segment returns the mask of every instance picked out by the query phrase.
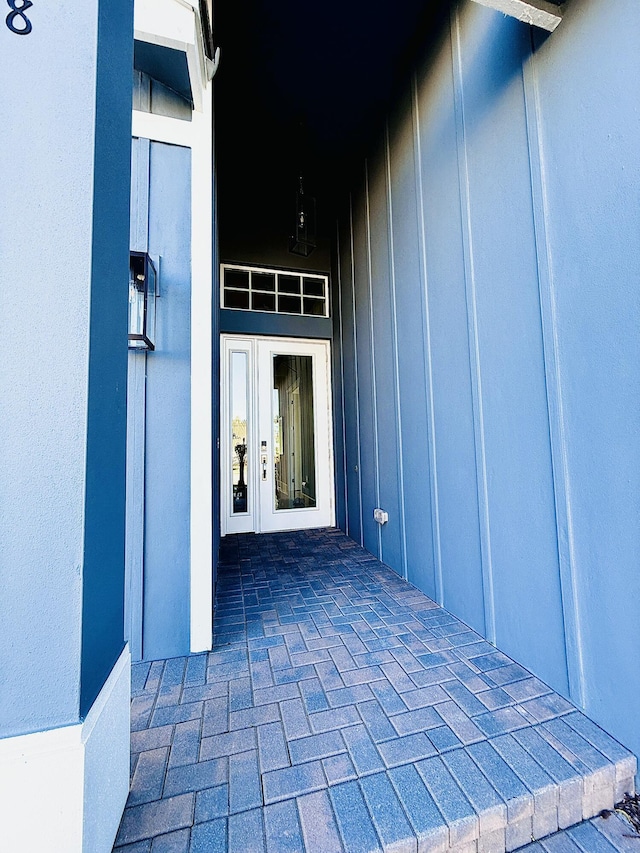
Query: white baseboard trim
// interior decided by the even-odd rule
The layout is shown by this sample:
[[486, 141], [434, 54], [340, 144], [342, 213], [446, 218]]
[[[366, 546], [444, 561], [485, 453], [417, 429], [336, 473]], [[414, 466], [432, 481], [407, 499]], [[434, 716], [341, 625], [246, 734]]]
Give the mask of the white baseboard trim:
[[130, 654], [127, 646], [115, 665], [84, 722], [64, 727], [0, 740], [0, 814], [2, 818], [3, 849], [28, 853], [45, 850], [49, 853], [111, 853], [129, 788], [130, 701]]

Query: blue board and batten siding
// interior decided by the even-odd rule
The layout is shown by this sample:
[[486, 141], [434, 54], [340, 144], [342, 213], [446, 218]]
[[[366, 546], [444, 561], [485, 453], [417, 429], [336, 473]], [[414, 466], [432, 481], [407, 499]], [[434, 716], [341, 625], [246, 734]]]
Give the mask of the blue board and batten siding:
[[[550, 36], [471, 2], [455, 11], [438, 45], [417, 69], [378, 146], [366, 161], [338, 222], [336, 280], [340, 293], [333, 320], [340, 339], [345, 458], [342, 466], [346, 530], [358, 541], [560, 692], [569, 696], [622, 741], [640, 754], [640, 663], [629, 647], [638, 627], [640, 532], [640, 338], [637, 327], [640, 316], [640, 123], [635, 100], [640, 83], [640, 59], [632, 35], [640, 27], [640, 7], [632, 0], [612, 4], [593, 0], [568, 5], [562, 25]], [[389, 511], [389, 523], [379, 529], [371, 516], [376, 505]]]
[[191, 190], [191, 149], [152, 142], [150, 156], [149, 226], [149, 253], [160, 258], [160, 296], [156, 302], [156, 350], [147, 358], [145, 517], [143, 651], [145, 658], [169, 657], [188, 653], [190, 645], [189, 631], [190, 617], [190, 406]]
[[155, 350], [147, 354], [131, 353], [130, 360], [146, 359], [146, 377], [143, 381], [143, 400], [130, 398], [129, 406], [138, 405], [144, 416], [142, 451], [128, 457], [129, 477], [143, 480], [142, 512], [144, 521], [143, 553], [137, 562], [142, 564], [141, 597], [132, 595], [131, 608], [142, 607], [142, 613], [133, 613], [134, 631], [141, 627], [142, 655], [146, 660], [188, 654], [190, 645], [190, 423], [191, 187], [191, 152], [188, 148], [140, 139], [133, 139], [132, 240], [136, 249], [148, 252], [158, 265], [159, 296], [156, 300], [156, 327]]

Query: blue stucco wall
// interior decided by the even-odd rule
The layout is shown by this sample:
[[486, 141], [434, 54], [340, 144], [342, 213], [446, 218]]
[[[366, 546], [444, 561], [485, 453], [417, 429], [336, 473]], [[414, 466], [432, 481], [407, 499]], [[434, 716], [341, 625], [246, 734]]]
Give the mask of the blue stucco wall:
[[[86, 715], [124, 646], [124, 551], [127, 335], [129, 219], [132, 32], [132, 0], [118, 0], [100, 6], [98, 25], [98, 53], [92, 245], [92, 284], [90, 314], [89, 406], [87, 428], [87, 475], [85, 489], [85, 527], [82, 626], [82, 656], [80, 714]], [[129, 27], [123, 27], [121, 20], [129, 20]]]
[[[363, 164], [338, 224], [339, 307], [334, 312], [344, 383], [345, 529], [366, 547], [577, 704], [639, 754], [640, 664], [627, 645], [638, 631], [638, 558], [640, 550], [640, 391], [638, 321], [640, 317], [640, 118], [634, 99], [640, 83], [640, 59], [632, 35], [640, 24], [640, 7], [631, 0], [612, 5], [601, 0], [569, 4], [560, 28], [548, 36], [472, 2], [459, 5], [437, 46], [421, 60], [380, 141]], [[371, 518], [375, 505], [389, 510], [389, 523], [379, 530]]]
[[[122, 624], [115, 601], [122, 601], [124, 496], [122, 475], [124, 460], [122, 414], [125, 396], [128, 193], [130, 70], [125, 90], [118, 88], [125, 65], [130, 69], [133, 12], [131, 0], [107, 4], [89, 0], [73, 9], [55, 4], [34, 5], [28, 12], [34, 28], [29, 36], [14, 36], [0, 20], [0, 52], [4, 71], [3, 110], [10, 119], [2, 123], [0, 263], [0, 363], [2, 458], [0, 485], [0, 735], [7, 736], [76, 723], [80, 714], [81, 667], [84, 706], [100, 687], [122, 645]], [[95, 531], [96, 516], [85, 518], [85, 496], [90, 492], [98, 498], [103, 532]], [[94, 593], [104, 591], [104, 609], [115, 621], [107, 627], [101, 617], [92, 625]], [[96, 492], [96, 484], [113, 464], [113, 478]], [[99, 330], [96, 312], [104, 312]]]

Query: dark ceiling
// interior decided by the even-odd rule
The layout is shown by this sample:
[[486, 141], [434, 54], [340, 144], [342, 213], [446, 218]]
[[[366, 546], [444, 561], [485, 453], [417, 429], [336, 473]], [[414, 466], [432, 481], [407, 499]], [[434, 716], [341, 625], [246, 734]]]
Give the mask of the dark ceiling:
[[397, 6], [375, 0], [325, 0], [313, 2], [283, 0], [218, 0], [215, 10], [215, 39], [221, 50], [221, 63], [215, 82], [215, 112], [221, 255], [238, 255], [242, 231], [255, 242], [254, 230], [270, 231], [276, 219], [287, 216], [298, 172], [305, 174], [306, 190], [318, 196], [320, 220], [330, 214], [334, 188], [343, 183], [348, 163], [363, 150], [379, 124], [395, 91], [404, 81], [418, 50], [423, 50], [439, 27], [439, 20], [450, 7], [448, 0], [406, 0]]

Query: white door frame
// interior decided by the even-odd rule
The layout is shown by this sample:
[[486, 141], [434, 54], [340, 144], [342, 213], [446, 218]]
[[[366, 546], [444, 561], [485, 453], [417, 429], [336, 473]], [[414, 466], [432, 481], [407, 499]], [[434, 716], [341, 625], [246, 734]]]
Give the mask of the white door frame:
[[[335, 526], [335, 507], [330, 345], [328, 340], [229, 334], [221, 334], [220, 467], [221, 535], [243, 532], [268, 532]], [[272, 354], [310, 355], [314, 358], [313, 381], [316, 479], [317, 485], [317, 507], [275, 510], [273, 503], [273, 470], [271, 412]], [[232, 457], [230, 364], [232, 353], [246, 353], [248, 369], [247, 435], [246, 480], [248, 488], [246, 513], [234, 513], [232, 476], [229, 461]], [[262, 480], [261, 443], [267, 440], [267, 480]]]

